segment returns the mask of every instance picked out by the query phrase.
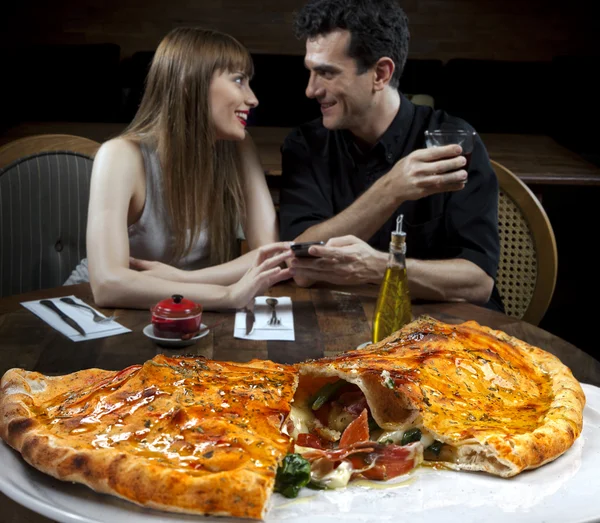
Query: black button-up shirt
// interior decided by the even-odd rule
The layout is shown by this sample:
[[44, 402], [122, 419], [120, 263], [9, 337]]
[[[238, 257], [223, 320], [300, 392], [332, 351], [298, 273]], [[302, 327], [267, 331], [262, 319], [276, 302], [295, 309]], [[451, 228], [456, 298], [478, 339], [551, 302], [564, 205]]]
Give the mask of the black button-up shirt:
[[[332, 218], [350, 205], [377, 180], [391, 170], [395, 163], [415, 150], [426, 147], [424, 133], [426, 129], [432, 130], [448, 124], [472, 129], [467, 123], [442, 111], [412, 104], [406, 97], [402, 96], [399, 112], [377, 144], [366, 153], [361, 153], [349, 131], [330, 131], [323, 127], [321, 119], [307, 123], [294, 130], [286, 139], [282, 147], [282, 185], [280, 199], [280, 227], [282, 240], [292, 240], [312, 226]], [[490, 164], [484, 144], [477, 135], [469, 168], [468, 182], [463, 190], [436, 194], [418, 200], [403, 202], [391, 217], [368, 242], [374, 248], [387, 252], [398, 214], [404, 214], [403, 228], [407, 234], [407, 257], [428, 260], [463, 258], [473, 262], [494, 279], [497, 272], [500, 252], [498, 228], [498, 180]], [[495, 287], [488, 307], [504, 310], [498, 292]]]

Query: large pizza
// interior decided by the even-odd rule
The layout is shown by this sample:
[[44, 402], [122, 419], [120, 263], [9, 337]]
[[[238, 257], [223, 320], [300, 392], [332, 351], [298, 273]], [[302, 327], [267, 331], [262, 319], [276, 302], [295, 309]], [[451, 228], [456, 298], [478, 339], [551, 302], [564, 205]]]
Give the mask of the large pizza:
[[0, 392], [0, 436], [36, 468], [59, 479], [83, 483], [100, 492], [116, 495], [141, 505], [176, 512], [262, 518], [273, 489], [294, 497], [307, 482], [318, 488], [339, 488], [353, 479], [389, 480], [422, 464], [459, 470], [480, 471], [506, 477], [543, 465], [564, 453], [581, 433], [585, 398], [579, 382], [556, 357], [513, 337], [472, 322], [452, 326], [423, 316], [379, 343], [330, 358], [307, 361], [294, 367], [256, 360], [243, 364], [211, 361], [200, 358], [170, 358], [162, 355], [119, 372], [91, 369], [56, 378], [14, 368], [3, 376]]

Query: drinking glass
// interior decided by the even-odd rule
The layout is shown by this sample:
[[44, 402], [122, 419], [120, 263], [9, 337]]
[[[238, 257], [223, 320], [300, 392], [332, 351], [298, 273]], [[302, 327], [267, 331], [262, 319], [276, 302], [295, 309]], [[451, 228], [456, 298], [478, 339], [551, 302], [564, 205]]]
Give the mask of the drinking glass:
[[463, 129], [438, 129], [433, 131], [426, 130], [425, 135], [426, 145], [428, 148], [433, 147], [457, 144], [461, 146], [462, 150], [462, 155], [466, 158], [467, 162], [464, 169], [468, 171], [474, 144], [476, 132]]

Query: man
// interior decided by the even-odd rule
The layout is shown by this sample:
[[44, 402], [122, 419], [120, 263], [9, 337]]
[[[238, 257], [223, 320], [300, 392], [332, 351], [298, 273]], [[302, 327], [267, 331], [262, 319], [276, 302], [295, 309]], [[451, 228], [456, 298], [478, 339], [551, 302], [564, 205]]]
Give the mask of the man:
[[293, 260], [296, 282], [304, 287], [320, 280], [336, 284], [380, 283], [384, 275], [391, 232], [395, 227], [397, 215], [403, 214], [407, 241], [407, 270], [411, 295], [415, 299], [439, 301], [468, 301], [504, 310], [495, 283], [500, 248], [497, 221], [498, 184], [483, 143], [477, 135], [468, 172], [461, 147], [454, 145], [426, 149], [424, 131], [455, 126], [473, 131], [466, 122], [427, 107], [414, 105], [398, 91], [399, 81], [408, 51], [409, 34], [406, 15], [394, 0], [310, 0], [297, 15], [295, 25], [297, 37], [306, 39], [305, 64], [311, 74], [305, 94], [320, 103], [322, 118], [295, 129], [287, 138], [282, 148], [282, 188], [280, 200], [281, 238], [299, 241], [325, 240], [325, 247], [313, 246], [309, 251], [317, 259], [299, 258]]

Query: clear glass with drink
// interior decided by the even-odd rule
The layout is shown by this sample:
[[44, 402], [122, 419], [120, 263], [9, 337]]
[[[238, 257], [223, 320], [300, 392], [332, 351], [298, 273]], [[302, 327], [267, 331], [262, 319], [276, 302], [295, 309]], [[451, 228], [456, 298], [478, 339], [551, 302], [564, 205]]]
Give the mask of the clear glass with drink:
[[462, 155], [466, 158], [467, 162], [464, 169], [468, 171], [473, 150], [475, 139], [477, 132], [457, 128], [455, 129], [439, 129], [430, 131], [426, 129], [425, 134], [426, 145], [428, 148], [456, 144], [460, 145], [462, 149]]

